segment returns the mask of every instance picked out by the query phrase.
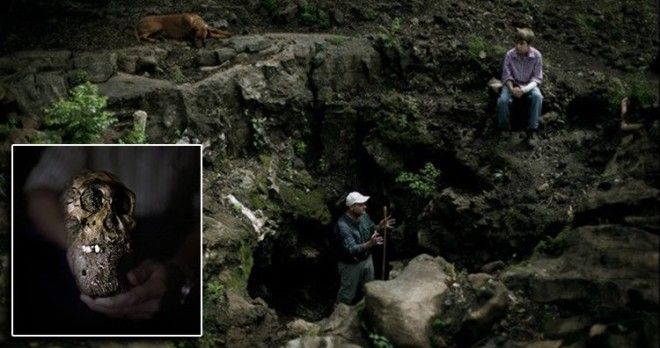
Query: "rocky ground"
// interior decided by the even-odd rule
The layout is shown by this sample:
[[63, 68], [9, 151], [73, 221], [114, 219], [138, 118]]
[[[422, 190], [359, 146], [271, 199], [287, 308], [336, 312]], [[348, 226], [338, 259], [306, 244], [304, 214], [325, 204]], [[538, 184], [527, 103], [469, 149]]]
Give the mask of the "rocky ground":
[[[9, 15], [1, 21], [0, 114], [4, 139], [2, 190], [3, 285], [7, 286], [9, 180], [8, 145], [38, 140], [48, 129], [42, 122], [43, 110], [83, 80], [96, 84], [121, 122], [104, 139], [114, 143], [130, 124], [135, 110], [146, 110], [149, 142], [204, 143], [204, 338], [172, 342], [177, 346], [378, 346], [386, 340], [396, 346], [559, 347], [657, 347], [660, 166], [658, 159], [658, 58], [657, 1], [560, 2], [404, 1], [195, 1], [182, 4], [141, 1], [46, 2], [10, 1]], [[388, 205], [398, 222], [388, 239], [389, 279], [368, 284], [365, 301], [353, 307], [333, 306], [337, 284], [335, 264], [328, 237], [334, 220], [342, 211], [342, 196], [355, 189], [371, 195], [370, 214], [379, 219], [381, 206]], [[536, 46], [544, 53], [544, 108], [540, 144], [530, 149], [517, 134], [501, 139], [494, 128], [496, 93], [487, 85], [500, 74], [502, 56], [510, 46], [514, 26], [531, 26], [538, 34]], [[131, 28], [142, 15], [196, 10], [215, 27], [227, 27], [236, 35], [198, 48], [184, 42], [137, 43]], [[620, 101], [627, 96], [630, 102], [625, 121], [642, 127], [622, 128]]]

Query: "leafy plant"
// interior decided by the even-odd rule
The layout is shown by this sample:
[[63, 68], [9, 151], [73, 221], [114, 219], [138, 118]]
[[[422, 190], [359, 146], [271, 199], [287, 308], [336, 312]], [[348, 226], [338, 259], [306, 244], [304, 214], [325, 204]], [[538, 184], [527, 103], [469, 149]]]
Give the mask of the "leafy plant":
[[377, 123], [375, 133], [382, 141], [395, 146], [403, 146], [408, 148], [417, 144], [430, 144], [432, 140], [428, 132], [427, 125], [427, 120], [422, 116], [419, 106], [419, 101], [414, 97], [393, 93], [381, 97], [383, 107], [377, 112], [373, 114], [369, 114], [364, 117], [369, 121]]
[[302, 11], [300, 13], [300, 19], [304, 24], [309, 25], [313, 25], [317, 24], [324, 28], [330, 28], [330, 19], [328, 14], [323, 10], [318, 7], [318, 5], [310, 3], [302, 7]]
[[301, 140], [298, 140], [294, 145], [294, 152], [297, 156], [302, 157], [306, 154], [307, 150], [307, 146], [305, 142]]
[[419, 173], [402, 172], [397, 176], [396, 181], [398, 183], [406, 184], [412, 192], [421, 197], [430, 197], [436, 190], [436, 181], [441, 172], [430, 162], [425, 164], [424, 168], [421, 169]]
[[82, 84], [83, 84], [89, 81], [89, 75], [86, 70], [78, 69], [77, 69], [72, 71], [69, 77], [69, 82], [72, 86], [76, 86]]
[[657, 81], [651, 81], [640, 73], [628, 74], [623, 78], [627, 94], [634, 100], [638, 102], [642, 106], [648, 107], [655, 103], [658, 99], [658, 85]]
[[147, 142], [147, 138], [146, 134], [144, 130], [140, 130], [136, 128], [134, 128], [128, 132], [125, 136], [120, 139], [120, 143], [125, 144], [142, 144]]
[[221, 301], [223, 293], [224, 293], [224, 285], [219, 282], [220, 281], [214, 280], [209, 282], [208, 282], [206, 286], [207, 290], [206, 294], [208, 297], [209, 301], [213, 302], [214, 303], [218, 303]]
[[272, 14], [279, 6], [279, 1], [277, 0], [261, 0], [261, 7], [265, 9], [266, 10], [268, 14]]
[[451, 325], [452, 321], [452, 319], [451, 318], [447, 318], [446, 320], [439, 317], [433, 321], [432, 325], [434, 329], [441, 330]]
[[107, 97], [100, 95], [96, 86], [88, 82], [75, 87], [71, 90], [69, 99], [56, 102], [51, 108], [45, 110], [45, 124], [54, 127], [56, 132], [61, 136], [63, 141], [75, 143], [87, 143], [98, 141], [102, 133], [111, 125], [117, 121], [113, 114], [105, 110], [107, 103]]
[[658, 101], [658, 82], [648, 78], [641, 73], [631, 73], [619, 78], [616, 77], [610, 78], [604, 75], [597, 75], [597, 81], [607, 86], [607, 97], [612, 108], [618, 112], [622, 99], [628, 97], [630, 101], [638, 107], [645, 108], [650, 107]]
[[478, 59], [482, 58], [482, 56], [487, 50], [489, 46], [485, 39], [479, 36], [473, 36], [468, 37], [467, 42], [468, 55], [473, 59]]
[[14, 117], [9, 116], [7, 123], [0, 124], [0, 137], [5, 138], [9, 137], [10, 134], [17, 128], [18, 128], [18, 120]]
[[381, 36], [386, 47], [390, 48], [394, 48], [399, 47], [400, 43], [399, 37], [399, 33], [401, 29], [401, 20], [398, 16], [391, 21], [387, 27], [382, 25], [380, 27], [381, 32]]
[[[120, 139], [120, 143], [133, 144], [141, 144], [147, 142], [146, 127], [146, 115], [143, 111], [139, 111], [134, 114], [133, 128], [126, 134]], [[138, 114], [142, 112], [142, 115]]]
[[171, 69], [171, 73], [173, 81], [178, 84], [184, 83], [187, 81], [186, 77], [179, 66], [175, 66]]
[[374, 348], [394, 348], [394, 346], [386, 337], [375, 333], [370, 333], [369, 337]]
[[552, 256], [559, 256], [569, 245], [568, 236], [570, 231], [570, 227], [566, 227], [555, 237], [553, 238], [546, 236], [546, 239], [538, 243], [534, 249], [535, 252], [544, 254]]
[[258, 151], [264, 148], [266, 144], [266, 123], [267, 119], [263, 117], [255, 117], [251, 119], [251, 124], [253, 132], [252, 144]]

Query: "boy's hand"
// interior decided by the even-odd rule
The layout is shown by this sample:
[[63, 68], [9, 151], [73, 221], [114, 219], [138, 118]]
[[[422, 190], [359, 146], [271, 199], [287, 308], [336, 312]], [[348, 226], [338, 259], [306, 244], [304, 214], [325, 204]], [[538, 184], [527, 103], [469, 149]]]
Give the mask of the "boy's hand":
[[517, 86], [512, 89], [512, 93], [514, 97], [519, 98], [524, 94], [521, 87], [520, 87]]

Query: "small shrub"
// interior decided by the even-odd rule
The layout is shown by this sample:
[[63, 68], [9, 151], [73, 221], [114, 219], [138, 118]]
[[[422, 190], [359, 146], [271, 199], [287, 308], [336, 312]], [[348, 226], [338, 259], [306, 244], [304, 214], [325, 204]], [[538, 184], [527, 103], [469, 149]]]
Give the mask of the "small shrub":
[[447, 326], [447, 323], [441, 318], [436, 318], [433, 322], [432, 324], [434, 328], [439, 329], [441, 329]]
[[398, 183], [406, 184], [411, 191], [417, 195], [424, 198], [432, 196], [436, 190], [436, 181], [441, 172], [431, 163], [426, 163], [419, 173], [402, 172], [397, 176], [396, 181]]
[[300, 140], [296, 142], [294, 146], [294, 152], [298, 157], [302, 157], [306, 154], [307, 150], [307, 146], [305, 142], [301, 140]]
[[146, 134], [144, 130], [140, 130], [136, 128], [134, 128], [124, 135], [125, 136], [120, 139], [120, 143], [125, 144], [143, 144], [147, 142], [147, 138]]
[[309, 4], [302, 7], [300, 14], [300, 19], [304, 24], [309, 25], [318, 25], [323, 28], [330, 28], [330, 19], [329, 15], [325, 11], [321, 9], [315, 4]]
[[374, 348], [394, 348], [394, 346], [386, 337], [375, 333], [370, 333], [369, 337]]
[[277, 0], [261, 0], [261, 7], [265, 9], [268, 14], [271, 14], [275, 12], [275, 11], [279, 6], [279, 1]]
[[597, 19], [593, 16], [582, 14], [577, 14], [575, 18], [575, 22], [578, 28], [579, 28], [585, 31], [592, 31], [596, 29], [598, 23]]
[[386, 47], [391, 48], [396, 48], [400, 46], [399, 34], [401, 29], [401, 19], [397, 17], [391, 21], [387, 27], [382, 25], [380, 27], [381, 32], [381, 36]]
[[206, 288], [207, 286], [207, 291], [206, 293], [208, 300], [214, 303], [218, 303], [222, 301], [222, 296], [224, 293], [224, 285], [219, 282], [214, 280], [207, 283]]
[[117, 121], [113, 114], [105, 110], [107, 103], [107, 97], [100, 95], [96, 86], [88, 82], [75, 87], [71, 90], [69, 99], [56, 102], [51, 108], [45, 110], [46, 117], [45, 124], [54, 128], [61, 136], [63, 141], [75, 143], [87, 143], [98, 141], [103, 132], [110, 126]]
[[263, 149], [266, 145], [267, 141], [266, 140], [266, 123], [267, 119], [263, 117], [255, 117], [251, 119], [251, 124], [253, 132], [252, 143], [255, 149], [259, 150]]
[[187, 82], [187, 79], [183, 72], [179, 66], [174, 66], [171, 70], [171, 77], [173, 81], [177, 84], [181, 84]]
[[430, 144], [432, 140], [428, 132], [427, 121], [421, 114], [419, 106], [419, 101], [416, 97], [402, 95], [395, 93], [381, 97], [383, 107], [377, 113], [365, 115], [365, 119], [370, 122], [376, 122], [377, 125], [373, 132], [384, 142], [396, 146], [410, 147], [419, 144]]
[[622, 99], [628, 97], [632, 103], [641, 108], [648, 108], [658, 101], [658, 82], [649, 79], [641, 73], [628, 74], [620, 78], [615, 77], [609, 78], [603, 75], [597, 77], [597, 81], [606, 85], [610, 106], [618, 112]]
[[483, 53], [487, 52], [489, 46], [487, 42], [484, 38], [477, 36], [470, 36], [467, 40], [467, 44], [468, 54], [471, 59], [477, 60], [482, 58]]
[[120, 143], [131, 144], [141, 144], [147, 142], [146, 127], [146, 113], [142, 112], [144, 113], [140, 116], [139, 113], [134, 114], [133, 128], [119, 140]]
[[648, 107], [654, 104], [658, 99], [658, 85], [657, 81], [651, 81], [640, 73], [635, 74], [630, 74], [624, 77], [624, 81], [626, 88], [626, 90], [631, 99], [639, 103], [639, 106]]
[[223, 345], [224, 341], [215, 333], [213, 332], [209, 332], [205, 328], [204, 332], [205, 331], [203, 335], [199, 340], [199, 347], [204, 348], [218, 347]]
[[562, 230], [556, 237], [552, 238], [548, 237], [544, 240], [538, 243], [534, 249], [535, 252], [544, 254], [552, 256], [559, 256], [569, 245], [568, 239], [568, 235], [571, 229], [567, 227]]
[[7, 123], [0, 124], [0, 138], [8, 138], [11, 133], [17, 128], [18, 128], [18, 120], [14, 117], [9, 117]]
[[89, 74], [84, 70], [80, 69], [76, 69], [71, 72], [69, 78], [69, 82], [71, 86], [75, 86], [89, 82]]
[[346, 42], [348, 41], [348, 37], [342, 36], [339, 36], [335, 37], [331, 37], [326, 39], [327, 42], [334, 45], [341, 45]]

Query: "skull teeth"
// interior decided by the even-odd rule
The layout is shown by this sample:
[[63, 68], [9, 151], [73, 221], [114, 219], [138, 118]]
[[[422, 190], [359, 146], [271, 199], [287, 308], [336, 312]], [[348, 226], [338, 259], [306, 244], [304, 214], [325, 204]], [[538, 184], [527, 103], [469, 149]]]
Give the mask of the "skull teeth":
[[97, 253], [101, 252], [101, 249], [99, 245], [82, 245], [81, 248], [82, 249], [84, 253], [90, 253], [92, 252]]

